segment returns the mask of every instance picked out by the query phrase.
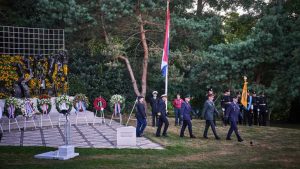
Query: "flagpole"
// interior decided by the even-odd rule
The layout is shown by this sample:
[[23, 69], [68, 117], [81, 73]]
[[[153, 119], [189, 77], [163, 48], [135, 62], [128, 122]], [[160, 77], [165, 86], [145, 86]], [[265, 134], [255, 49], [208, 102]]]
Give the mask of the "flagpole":
[[[169, 64], [167, 63], [166, 71], [165, 82], [165, 93], [168, 97], [168, 70]], [[169, 0], [167, 0], [167, 10], [169, 13]], [[168, 109], [167, 103], [167, 99], [166, 101], [166, 112], [168, 112], [168, 110], [167, 107]], [[168, 30], [168, 34], [169, 34], [170, 24], [168, 24], [169, 26]], [[169, 43], [168, 46], [169, 48]], [[169, 53], [168, 56], [169, 58]]]

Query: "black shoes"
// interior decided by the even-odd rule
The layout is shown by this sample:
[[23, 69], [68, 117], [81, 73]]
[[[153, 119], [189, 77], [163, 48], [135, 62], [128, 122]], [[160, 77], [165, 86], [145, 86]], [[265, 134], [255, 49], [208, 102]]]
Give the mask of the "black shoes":
[[208, 139], [208, 137], [207, 136], [203, 136], [204, 139]]
[[233, 140], [230, 138], [226, 138], [226, 140]]
[[243, 139], [239, 138], [241, 139], [238, 139], [238, 142], [243, 142]]
[[218, 136], [214, 138], [217, 140], [219, 140], [222, 139]]
[[193, 135], [191, 135], [190, 138], [197, 138]]
[[166, 134], [162, 134], [162, 136], [167, 137], [169, 136]]

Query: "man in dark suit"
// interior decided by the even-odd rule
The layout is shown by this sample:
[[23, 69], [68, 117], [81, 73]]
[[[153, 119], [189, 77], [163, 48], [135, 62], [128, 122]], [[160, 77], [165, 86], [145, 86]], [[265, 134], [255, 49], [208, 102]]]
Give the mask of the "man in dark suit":
[[158, 114], [158, 127], [156, 133], [156, 137], [160, 137], [161, 130], [163, 123], [164, 125], [164, 129], [162, 135], [166, 137], [167, 137], [167, 131], [169, 124], [169, 122], [167, 118], [167, 109], [166, 104], [167, 100], [167, 96], [168, 95], [164, 94], [161, 96], [161, 100], [160, 98], [158, 106], [158, 111], [157, 116]]
[[236, 96], [233, 97], [233, 102], [229, 105], [226, 111], [226, 114], [229, 116], [225, 118], [228, 118], [230, 122], [230, 128], [227, 135], [226, 140], [231, 140], [231, 138], [230, 138], [233, 131], [234, 131], [236, 135], [239, 142], [242, 142], [243, 140], [239, 134], [238, 130], [237, 125], [239, 119], [240, 113], [240, 108], [238, 104], [237, 105], [238, 99], [238, 97]]
[[258, 109], [259, 107], [258, 111], [259, 109], [259, 125], [264, 126], [266, 126], [266, 123], [268, 115], [268, 111], [267, 102], [264, 92], [262, 92], [262, 93], [258, 100], [259, 100], [259, 104]]
[[138, 96], [138, 102], [136, 106], [136, 116], [137, 120], [136, 135], [137, 137], [141, 137], [143, 134], [145, 128], [146, 128], [147, 123], [146, 116], [147, 118], [145, 111], [144, 101], [144, 97], [142, 96]]
[[226, 90], [225, 90], [223, 95], [221, 99], [221, 103], [222, 111], [223, 112], [222, 117], [223, 125], [227, 126], [228, 122], [228, 121], [225, 120], [226, 113], [225, 113], [228, 106], [231, 102], [232, 100], [230, 94], [230, 90], [228, 89]]
[[215, 107], [213, 100], [214, 99], [214, 95], [212, 94], [208, 94], [208, 98], [204, 105], [203, 111], [202, 112], [202, 116], [206, 121], [205, 129], [204, 132], [203, 137], [207, 139], [207, 133], [210, 126], [211, 126], [213, 132], [216, 139], [219, 140], [220, 140], [220, 137], [217, 135], [214, 122], [213, 121], [215, 113], [218, 117], [218, 113], [219, 114]]
[[190, 97], [189, 95], [185, 97], [185, 101], [183, 102], [182, 102], [181, 106], [180, 113], [183, 117], [183, 123], [180, 134], [180, 137], [184, 137], [184, 132], [186, 128], [186, 126], [188, 126], [189, 134], [190, 134], [190, 138], [196, 138], [192, 133], [192, 128], [191, 117], [190, 113], [192, 110], [191, 106], [189, 102], [190, 102]]

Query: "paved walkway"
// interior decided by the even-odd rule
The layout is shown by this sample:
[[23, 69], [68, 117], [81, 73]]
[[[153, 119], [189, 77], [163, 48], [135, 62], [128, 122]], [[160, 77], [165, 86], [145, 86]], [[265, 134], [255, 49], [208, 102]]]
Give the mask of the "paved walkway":
[[[54, 125], [52, 128], [49, 122], [43, 122], [43, 127], [34, 128], [33, 124], [27, 124], [28, 128], [24, 131], [23, 127], [19, 132], [15, 124], [11, 132], [8, 132], [8, 128], [7, 119], [2, 119], [2, 124], [4, 131], [3, 137], [0, 143], [0, 145], [25, 146], [38, 146], [57, 147], [64, 144], [64, 125], [58, 125], [58, 120], [59, 114], [56, 112], [51, 112], [51, 118]], [[113, 120], [111, 125], [107, 124], [103, 124], [97, 123], [94, 125], [92, 125], [93, 119], [93, 112], [87, 112], [88, 126], [84, 119], [80, 119], [77, 125], [75, 125], [76, 114], [71, 114], [70, 119], [72, 123], [71, 132], [72, 144], [77, 147], [88, 148], [121, 148], [116, 146], [117, 142], [117, 129], [121, 125]], [[137, 138], [137, 147], [120, 147], [123, 148], [130, 148], [153, 149], [164, 149], [160, 144], [155, 143], [144, 137], [139, 137], [141, 138]], [[21, 128], [24, 123], [23, 121], [23, 117], [19, 117], [18, 120]], [[39, 117], [36, 117], [35, 121], [39, 127]], [[109, 123], [110, 119], [106, 119], [106, 123]]]

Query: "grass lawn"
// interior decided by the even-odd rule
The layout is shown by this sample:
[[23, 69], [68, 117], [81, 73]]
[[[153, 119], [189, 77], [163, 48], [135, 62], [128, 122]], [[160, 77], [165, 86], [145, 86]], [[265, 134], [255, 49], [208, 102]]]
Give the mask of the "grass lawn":
[[[128, 149], [75, 149], [81, 155], [74, 159], [66, 161], [50, 160], [40, 160], [32, 158], [34, 155], [55, 149], [54, 148], [40, 147], [0, 147], [0, 169], [7, 169], [13, 168], [20, 169], [29, 169], [33, 168], [38, 169], [50, 168], [65, 169], [75, 169], [80, 168], [84, 169], [97, 168], [122, 168], [126, 169], [137, 168], [204, 168], [209, 168], [213, 169], [222, 168], [240, 169], [281, 168], [300, 168], [300, 129], [295, 129], [276, 127], [251, 127], [239, 126], [240, 133], [245, 141], [242, 144], [237, 142], [234, 134], [231, 141], [225, 141], [228, 128], [218, 127], [217, 131], [223, 140], [218, 141], [213, 138], [211, 130], [209, 132], [209, 139], [206, 140], [201, 137], [204, 129], [204, 121], [200, 120], [193, 120], [193, 129], [194, 133], [197, 137], [196, 139], [182, 138], [178, 137], [180, 128], [174, 126], [174, 120], [170, 117], [169, 138], [160, 138], [154, 137], [155, 128], [147, 126], [146, 131], [146, 137], [165, 146], [165, 150], [150, 150]], [[249, 141], [253, 141], [253, 146], [250, 145]]]

